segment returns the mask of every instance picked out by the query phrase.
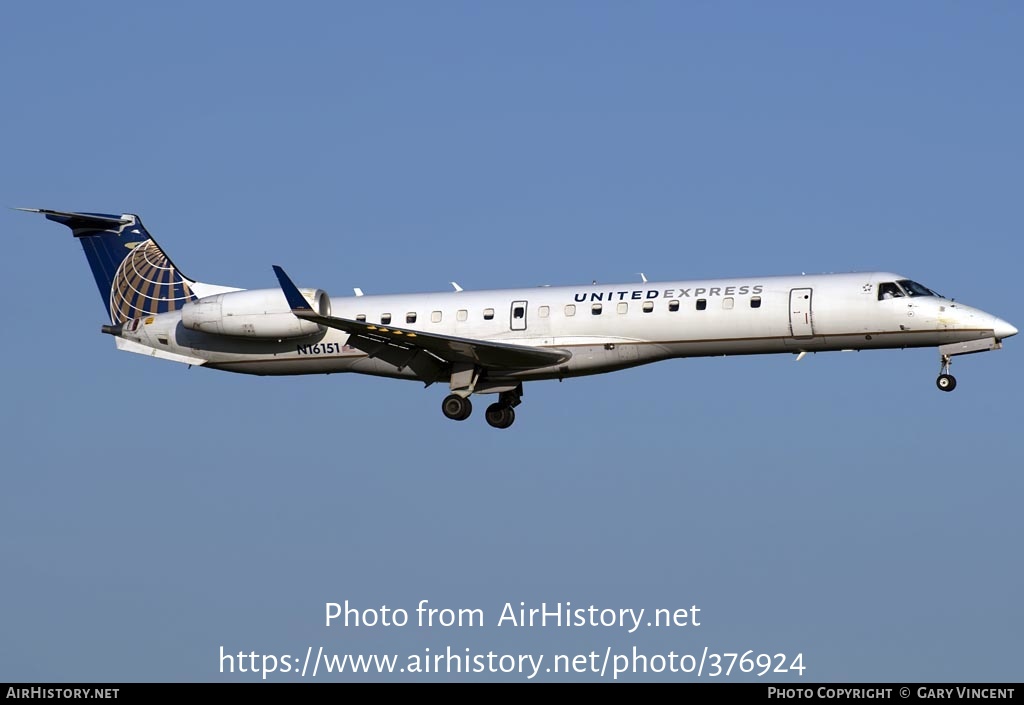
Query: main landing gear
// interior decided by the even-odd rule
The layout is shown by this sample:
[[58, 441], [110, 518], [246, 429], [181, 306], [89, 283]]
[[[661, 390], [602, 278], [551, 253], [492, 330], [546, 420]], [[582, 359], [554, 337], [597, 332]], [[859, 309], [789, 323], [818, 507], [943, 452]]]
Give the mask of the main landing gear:
[[[514, 389], [501, 392], [498, 401], [488, 406], [485, 414], [485, 418], [488, 424], [495, 428], [502, 429], [509, 428], [515, 421], [514, 407], [520, 404], [523, 391], [521, 383]], [[447, 418], [459, 421], [467, 419], [472, 412], [472, 405], [468, 396], [462, 396], [453, 393], [447, 396], [442, 403], [442, 411]]]
[[453, 420], [460, 421], [467, 419], [472, 414], [472, 405], [469, 398], [460, 396], [456, 394], [451, 394], [442, 401], [442, 411], [446, 417]]
[[493, 427], [500, 429], [504, 429], [509, 427], [514, 423], [515, 417], [515, 413], [512, 407], [504, 405], [499, 401], [489, 406], [485, 413], [486, 422]]
[[936, 385], [941, 391], [948, 392], [953, 391], [956, 386], [956, 381], [955, 377], [949, 374], [949, 370], [951, 362], [951, 356], [942, 353], [941, 358], [941, 364], [940, 373], [936, 381]]

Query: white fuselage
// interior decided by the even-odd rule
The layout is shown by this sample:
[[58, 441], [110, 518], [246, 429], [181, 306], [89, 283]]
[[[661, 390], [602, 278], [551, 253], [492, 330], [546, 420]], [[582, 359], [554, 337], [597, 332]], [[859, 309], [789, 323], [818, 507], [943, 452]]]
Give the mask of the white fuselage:
[[[462, 338], [570, 350], [573, 356], [560, 365], [528, 370], [487, 370], [488, 379], [513, 381], [560, 378], [601, 373], [665, 359], [681, 357], [932, 346], [1013, 335], [1017, 329], [989, 313], [936, 296], [910, 296], [880, 300], [878, 284], [906, 279], [895, 273], [876, 272], [552, 287], [371, 296], [331, 297], [332, 316]], [[414, 379], [413, 372], [371, 357], [349, 344], [349, 334], [328, 327], [309, 337], [275, 340], [220, 336], [190, 330], [181, 325], [180, 311], [150, 316], [122, 334], [127, 341], [152, 348], [156, 356], [232, 371], [264, 375], [312, 374], [350, 372]]]

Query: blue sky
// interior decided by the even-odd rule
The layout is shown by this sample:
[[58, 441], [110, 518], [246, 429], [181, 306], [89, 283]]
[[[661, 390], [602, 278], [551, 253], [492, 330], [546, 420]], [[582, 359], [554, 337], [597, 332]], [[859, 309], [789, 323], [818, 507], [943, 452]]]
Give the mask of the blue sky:
[[[955, 361], [956, 393], [939, 393], [935, 350], [672, 361], [606, 376], [529, 385], [512, 430], [447, 421], [438, 410], [443, 389], [356, 376], [265, 379], [195, 369], [118, 352], [99, 330], [105, 314], [84, 257], [64, 227], [9, 209], [0, 218], [8, 253], [3, 259], [3, 490], [0, 494], [1, 681], [259, 681], [260, 675], [220, 672], [219, 653], [426, 654], [445, 650], [476, 654], [602, 654], [801, 653], [806, 671], [760, 677], [779, 682], [1019, 681], [1023, 618], [1019, 455], [1021, 343]], [[619, 281], [884, 269], [1020, 324], [1022, 97], [1024, 11], [1016, 3], [412, 3], [172, 4], [54, 2], [6, 6], [0, 47], [1, 205], [138, 214], [186, 275], [204, 281], [251, 288], [275, 287], [271, 264], [335, 295], [436, 290]], [[701, 626], [639, 629], [496, 626], [505, 602], [619, 609], [701, 608]], [[423, 598], [436, 608], [480, 608], [487, 622], [476, 628], [325, 627], [325, 602], [413, 610]], [[315, 680], [528, 680], [524, 674], [320, 675]], [[697, 680], [694, 674], [625, 673], [619, 680]], [[610, 680], [610, 675], [542, 673], [532, 680]], [[277, 672], [266, 680], [314, 680]]]

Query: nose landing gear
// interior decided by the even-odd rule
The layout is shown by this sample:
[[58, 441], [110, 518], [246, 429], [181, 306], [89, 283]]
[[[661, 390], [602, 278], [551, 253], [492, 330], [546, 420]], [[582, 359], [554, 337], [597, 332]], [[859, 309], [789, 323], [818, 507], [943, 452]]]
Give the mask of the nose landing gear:
[[942, 345], [938, 348], [940, 356], [940, 373], [935, 383], [941, 391], [948, 392], [953, 391], [957, 384], [956, 380], [949, 372], [952, 356], [961, 355], [1001, 349], [1002, 343], [993, 337], [989, 337]]
[[953, 391], [956, 386], [956, 381], [955, 377], [949, 374], [949, 370], [951, 362], [951, 356], [946, 354], [941, 354], [941, 362], [940, 373], [936, 381], [936, 385], [941, 391], [948, 392]]

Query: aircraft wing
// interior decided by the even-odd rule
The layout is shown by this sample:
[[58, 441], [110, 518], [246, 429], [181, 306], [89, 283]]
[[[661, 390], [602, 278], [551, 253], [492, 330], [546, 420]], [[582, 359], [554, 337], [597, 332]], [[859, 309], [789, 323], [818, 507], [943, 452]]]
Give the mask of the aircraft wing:
[[365, 352], [371, 357], [380, 358], [400, 368], [408, 366], [429, 384], [437, 378], [441, 366], [437, 363], [466, 363], [494, 369], [519, 370], [547, 367], [568, 360], [572, 355], [568, 350], [553, 348], [542, 348], [475, 339], [470, 339], [322, 315], [312, 309], [295, 285], [281, 267], [274, 265], [273, 268], [294, 315], [321, 325], [345, 331], [350, 335], [349, 344]]

